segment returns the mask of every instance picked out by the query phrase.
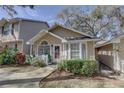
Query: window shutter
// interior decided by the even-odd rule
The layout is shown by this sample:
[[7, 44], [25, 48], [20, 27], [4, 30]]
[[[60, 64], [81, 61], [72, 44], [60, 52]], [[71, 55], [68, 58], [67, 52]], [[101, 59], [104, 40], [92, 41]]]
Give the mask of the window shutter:
[[13, 36], [14, 34], [14, 24], [12, 24], [11, 33]]
[[4, 33], [4, 26], [2, 26], [2, 37]]

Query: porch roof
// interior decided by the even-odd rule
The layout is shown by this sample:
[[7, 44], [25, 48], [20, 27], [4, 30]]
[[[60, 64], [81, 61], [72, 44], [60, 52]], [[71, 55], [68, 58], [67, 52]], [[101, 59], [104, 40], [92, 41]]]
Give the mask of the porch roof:
[[94, 37], [85, 36], [82, 36], [78, 37], [70, 37], [64, 38], [69, 41], [72, 40], [79, 40], [92, 39], [98, 39]]
[[88, 37], [92, 37], [90, 38], [94, 37], [85, 33], [72, 28], [66, 27], [62, 25], [58, 24], [56, 24], [54, 25], [50, 28], [49, 27], [49, 31], [55, 29], [56, 27], [60, 27], [71, 31], [74, 32], [78, 33], [82, 35], [84, 35]]
[[111, 39], [112, 40], [105, 41], [102, 43], [96, 45], [96, 48], [102, 47], [106, 45], [116, 43], [120, 43], [120, 39], [124, 37], [124, 33], [122, 34], [117, 36]]
[[96, 41], [100, 40], [94, 37], [85, 36], [77, 37], [69, 37], [63, 38], [55, 34], [54, 34], [51, 32], [47, 30], [43, 30], [41, 31], [35, 36], [26, 43], [28, 44], [32, 44], [43, 36], [49, 33], [51, 35], [61, 40], [62, 40], [63, 43], [70, 42], [75, 42], [88, 41]]
[[61, 42], [66, 42], [67, 40], [63, 38], [62, 38], [59, 36], [52, 33], [47, 30], [43, 30], [41, 31], [31, 39], [26, 43], [28, 44], [32, 44], [43, 36], [49, 33], [51, 35], [61, 40], [63, 41]]

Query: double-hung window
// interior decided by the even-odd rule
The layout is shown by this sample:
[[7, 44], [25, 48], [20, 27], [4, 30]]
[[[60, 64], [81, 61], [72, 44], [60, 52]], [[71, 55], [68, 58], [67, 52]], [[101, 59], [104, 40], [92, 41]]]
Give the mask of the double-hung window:
[[11, 33], [12, 29], [12, 25], [8, 23], [7, 22], [4, 26], [3, 33], [3, 35], [9, 35], [7, 34]]
[[80, 54], [79, 48], [80, 50], [79, 45], [79, 43], [75, 43], [71, 44], [70, 48], [71, 46], [71, 59], [79, 59], [80, 57], [79, 52]]

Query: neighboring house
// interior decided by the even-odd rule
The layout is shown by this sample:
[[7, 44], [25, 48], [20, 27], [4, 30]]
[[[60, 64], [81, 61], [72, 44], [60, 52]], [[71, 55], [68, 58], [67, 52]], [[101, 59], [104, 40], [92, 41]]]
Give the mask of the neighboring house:
[[32, 55], [41, 56], [46, 55], [50, 55], [53, 62], [56, 62], [63, 59], [87, 59], [94, 60], [95, 58], [95, 43], [97, 39], [91, 36], [79, 31], [69, 28], [67, 28], [61, 25], [56, 24], [47, 30], [44, 30], [40, 32], [27, 42], [27, 43], [31, 45], [30, 50], [30, 54]]
[[42, 30], [44, 29], [48, 29], [49, 27], [47, 23], [43, 21], [32, 20], [28, 19], [20, 18], [15, 18], [8, 20], [4, 19], [0, 20], [0, 50], [5, 47], [14, 48], [14, 47], [18, 47], [18, 49], [22, 52], [27, 53], [25, 54], [29, 54], [29, 52], [30, 46], [25, 43], [29, 40]]
[[97, 45], [96, 48], [97, 53], [97, 57], [99, 61], [100, 62], [101, 62], [106, 65], [113, 69], [113, 70], [121, 72], [124, 72], [124, 34], [119, 36], [115, 38], [113, 38], [113, 39], [102, 44]]

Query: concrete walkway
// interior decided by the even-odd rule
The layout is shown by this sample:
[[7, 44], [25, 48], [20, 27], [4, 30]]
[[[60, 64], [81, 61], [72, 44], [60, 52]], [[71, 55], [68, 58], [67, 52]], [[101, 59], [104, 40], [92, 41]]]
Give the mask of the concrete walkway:
[[[39, 81], [50, 73], [55, 70], [56, 66], [54, 65], [48, 65], [50, 66], [34, 69], [35, 70], [24, 72], [26, 71], [22, 72], [17, 71], [17, 67], [13, 67], [4, 68], [0, 68], [0, 88], [38, 88], [39, 86]], [[23, 69], [24, 71], [25, 68], [24, 67], [18, 67], [20, 69], [18, 69], [18, 70], [21, 69]], [[28, 68], [29, 68], [30, 70], [30, 66], [28, 67], [27, 66], [26, 69]]]

